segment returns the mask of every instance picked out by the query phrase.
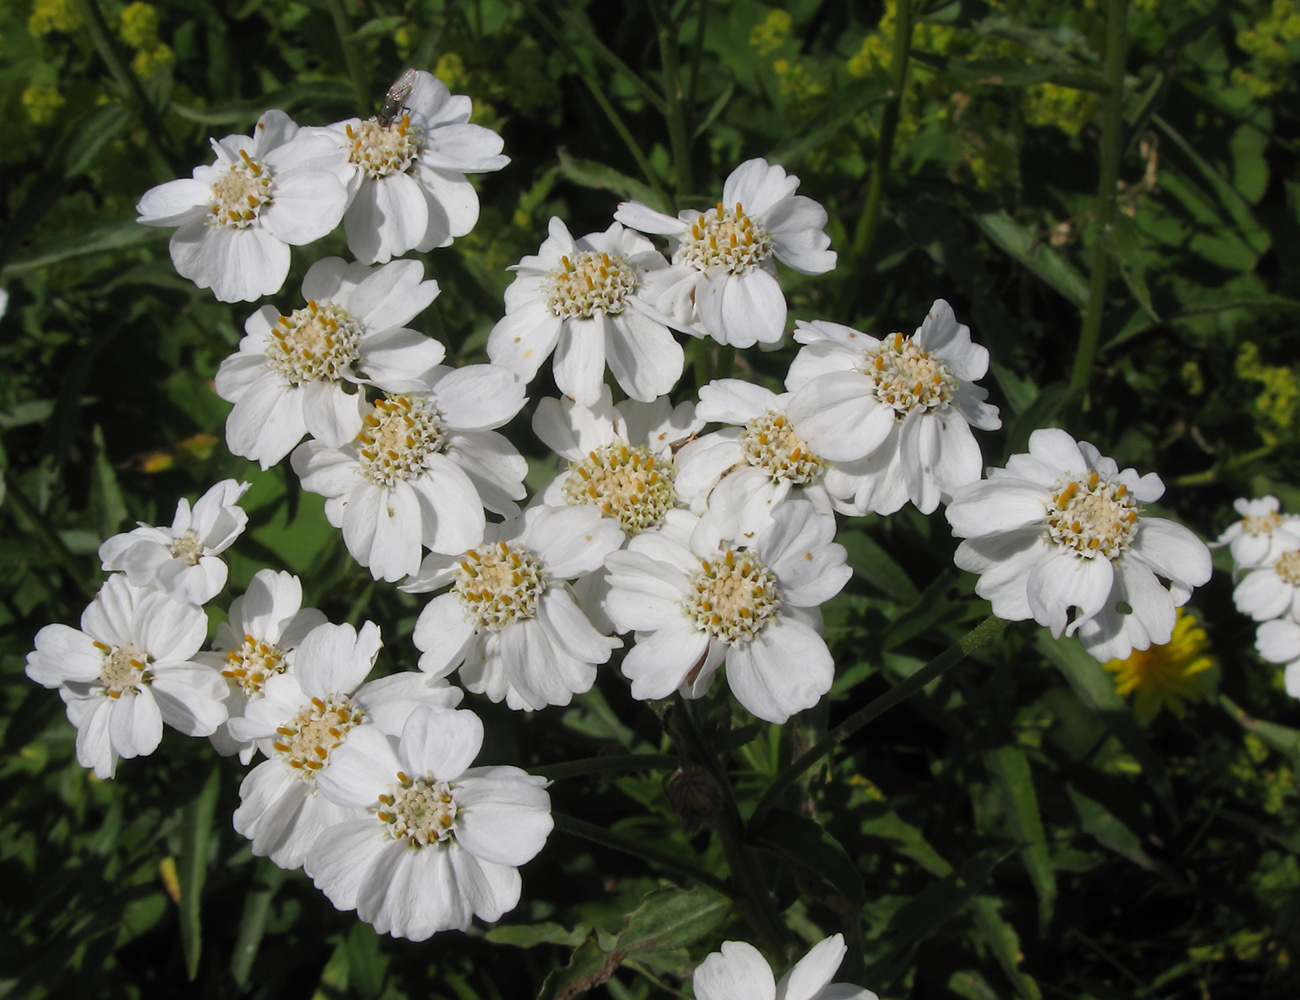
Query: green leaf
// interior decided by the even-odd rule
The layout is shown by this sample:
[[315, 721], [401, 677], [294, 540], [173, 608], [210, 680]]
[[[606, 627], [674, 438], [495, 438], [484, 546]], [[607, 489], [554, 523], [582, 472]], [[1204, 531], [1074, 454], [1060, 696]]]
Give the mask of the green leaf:
[[861, 873], [843, 846], [815, 820], [773, 810], [754, 834], [759, 845], [773, 852], [786, 864], [796, 869], [810, 882], [809, 890], [837, 913], [856, 913], [867, 901]]
[[1101, 803], [1083, 794], [1067, 783], [1066, 789], [1070, 799], [1080, 819], [1081, 828], [1104, 846], [1147, 870], [1163, 875], [1179, 888], [1184, 885], [1183, 880], [1168, 866], [1149, 855], [1143, 848], [1136, 834]]
[[193, 982], [197, 977], [202, 944], [201, 917], [201, 894], [206, 877], [208, 847], [214, 825], [214, 814], [220, 787], [220, 768], [214, 767], [207, 777], [198, 795], [183, 807], [181, 822], [181, 844], [177, 862], [179, 889], [179, 918], [182, 948], [188, 979]]
[[821, 113], [804, 128], [781, 142], [766, 157], [769, 162], [788, 166], [798, 163], [811, 152], [825, 147], [831, 138], [851, 123], [869, 106], [888, 99], [889, 87], [887, 83], [873, 79], [860, 79], [834, 92], [827, 97]]
[[705, 886], [697, 886], [687, 889], [671, 886], [652, 891], [644, 897], [639, 907], [627, 916], [626, 925], [617, 942], [616, 950], [629, 953], [663, 951], [686, 947], [703, 937], [726, 921], [732, 913], [733, 904], [727, 897]]
[[576, 184], [596, 190], [609, 190], [624, 199], [638, 201], [653, 206], [658, 205], [658, 198], [649, 186], [620, 172], [614, 168], [595, 161], [577, 158], [560, 149], [558, 153], [561, 174]]
[[486, 940], [498, 944], [508, 944], [523, 948], [530, 948], [542, 944], [557, 944], [575, 947], [582, 943], [591, 933], [591, 927], [583, 923], [572, 929], [568, 929], [557, 923], [547, 922], [533, 925], [508, 925], [492, 927], [484, 936]]
[[916, 57], [964, 80], [983, 85], [1022, 86], [1047, 83], [1105, 94], [1110, 89], [1102, 73], [1084, 69], [1069, 69], [1056, 65], [1029, 62], [1011, 57], [963, 60], [955, 60], [937, 56], [926, 57], [918, 52]]
[[1300, 765], [1300, 731], [1269, 721], [1252, 718], [1225, 695], [1220, 695], [1220, 702], [1228, 712], [1241, 727], [1256, 736], [1268, 747], [1290, 758], [1294, 766]]
[[1171, 819], [1178, 818], [1172, 786], [1162, 761], [1151, 747], [1141, 727], [1116, 691], [1113, 679], [1102, 667], [1074, 638], [1053, 639], [1046, 630], [1040, 630], [1036, 638], [1039, 649], [1060, 671], [1080, 700], [1096, 712], [1127, 752], [1135, 758]]
[[1082, 273], [1064, 257], [1037, 235], [1021, 224], [1004, 211], [977, 214], [974, 219], [994, 244], [1076, 306], [1082, 308], [1088, 300], [1089, 283]]
[[1022, 958], [1019, 937], [1013, 927], [998, 914], [999, 901], [990, 897], [982, 896], [976, 899], [973, 907], [978, 927], [984, 939], [1018, 994], [1024, 1000], [1040, 1000], [1041, 992], [1033, 979], [1020, 970], [1020, 963]]
[[246, 895], [235, 944], [232, 953], [230, 968], [232, 978], [241, 989], [248, 985], [250, 973], [264, 933], [271, 904], [278, 890], [288, 873], [267, 859], [262, 857], [257, 864], [257, 880]]
[[950, 976], [947, 985], [951, 992], [967, 1000], [999, 1000], [998, 995], [994, 992], [981, 974], [977, 970], [969, 969], [955, 972]]
[[77, 232], [57, 237], [32, 247], [26, 247], [13, 253], [0, 275], [0, 279], [7, 280], [17, 275], [34, 271], [75, 258], [110, 251], [116, 251], [152, 243], [163, 243], [168, 237], [168, 230], [144, 226], [129, 218], [95, 224]]
[[550, 973], [544, 981], [537, 1000], [570, 1000], [608, 981], [624, 957], [621, 953], [608, 954], [599, 944], [594, 935], [589, 937], [575, 949], [567, 965]]
[[1124, 281], [1142, 308], [1153, 321], [1159, 322], [1160, 318], [1153, 306], [1145, 278], [1144, 251], [1141, 241], [1141, 234], [1135, 221], [1121, 211], [1114, 216], [1111, 223], [1103, 233], [1103, 239], [1108, 253], [1117, 265]]
[[929, 873], [941, 878], [952, 874], [952, 866], [929, 844], [921, 830], [901, 819], [896, 812], [891, 811], [882, 815], [863, 821], [860, 828], [863, 834], [887, 840], [895, 844], [899, 853], [913, 860]]
[[840, 532], [835, 538], [846, 550], [848, 564], [855, 573], [882, 593], [901, 604], [911, 604], [919, 598], [920, 593], [905, 571], [886, 551], [862, 530], [848, 529]]
[[310, 106], [317, 110], [321, 107], [335, 107], [350, 111], [354, 109], [355, 97], [352, 85], [334, 81], [294, 83], [252, 100], [234, 102], [209, 108], [197, 108], [173, 103], [167, 109], [183, 119], [206, 125], [240, 125], [254, 122], [269, 106], [291, 112], [298, 107]]
[[1013, 835], [1021, 846], [1020, 855], [1039, 898], [1039, 931], [1045, 935], [1051, 920], [1057, 895], [1057, 887], [1027, 755], [1017, 746], [1009, 745], [984, 753], [985, 766], [996, 782]]
[[98, 424], [93, 428], [92, 436], [95, 452], [91, 472], [91, 504], [98, 533], [101, 539], [106, 539], [114, 534], [128, 514], [116, 476], [115, 471], [107, 456], [102, 429]]
[[388, 959], [381, 949], [379, 936], [369, 924], [357, 921], [347, 935], [347, 963], [346, 967], [348, 983], [353, 993], [364, 1000], [379, 997], [383, 991], [387, 973]]

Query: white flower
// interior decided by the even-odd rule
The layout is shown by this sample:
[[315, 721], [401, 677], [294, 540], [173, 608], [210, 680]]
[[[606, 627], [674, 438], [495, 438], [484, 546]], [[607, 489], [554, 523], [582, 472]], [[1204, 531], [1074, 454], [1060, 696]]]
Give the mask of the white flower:
[[1300, 623], [1290, 620], [1273, 620], [1261, 624], [1257, 631], [1256, 647], [1261, 657], [1270, 662], [1285, 664], [1285, 685], [1288, 694], [1295, 698], [1300, 698]]
[[378, 626], [366, 621], [359, 633], [347, 625], [322, 624], [313, 629], [298, 645], [293, 672], [274, 675], [264, 684], [262, 697], [247, 704], [244, 716], [230, 721], [228, 729], [234, 741], [254, 741], [267, 758], [245, 777], [240, 789], [240, 804], [233, 816], [234, 829], [252, 841], [252, 851], [287, 869], [298, 868], [321, 830], [351, 817], [351, 813], [318, 793], [317, 781], [333, 764], [333, 753], [352, 739], [359, 728], [399, 733], [408, 716], [422, 704], [453, 709], [463, 694], [443, 681], [417, 672], [399, 673], [363, 684], [382, 645]]
[[981, 478], [981, 452], [969, 426], [991, 431], [1001, 426], [997, 408], [986, 403], [987, 391], [973, 383], [987, 372], [988, 351], [971, 343], [969, 328], [958, 323], [948, 302], [936, 299], [926, 318], [910, 339], [897, 332], [881, 341], [842, 325], [825, 322], [800, 323], [794, 338], [803, 345], [785, 382], [792, 395], [786, 409], [795, 432], [819, 457], [837, 464], [824, 479], [829, 493], [845, 502], [839, 509], [855, 514], [896, 512], [910, 499], [922, 513], [931, 513], [960, 487]]
[[323, 832], [304, 865], [309, 876], [339, 910], [353, 909], [379, 932], [420, 942], [441, 930], [468, 929], [473, 916], [492, 922], [517, 905], [522, 888], [518, 868], [539, 853], [553, 827], [545, 779], [510, 766], [469, 767], [481, 747], [484, 728], [473, 712], [420, 709], [411, 714], [397, 741], [373, 729], [358, 730], [317, 780], [323, 792], [344, 808], [360, 814]]
[[[1038, 429], [1029, 436], [1029, 453], [1011, 456], [1005, 469], [991, 469], [988, 479], [960, 488], [946, 512], [955, 536], [965, 538], [954, 556], [958, 567], [981, 575], [975, 593], [991, 601], [994, 614], [1012, 621], [1033, 618], [1057, 635], [1077, 633], [1084, 647], [1098, 660], [1125, 659], [1134, 651], [1171, 641], [1178, 607], [1186, 603], [1193, 587], [1207, 583], [1212, 571], [1209, 549], [1188, 529], [1171, 521], [1141, 517], [1141, 505], [1161, 498], [1165, 486], [1154, 472], [1140, 477], [1134, 469], [1121, 470], [1088, 442], [1077, 442], [1061, 429]], [[1170, 580], [1168, 588], [1156, 576]]]
[[395, 582], [419, 569], [422, 545], [440, 553], [460, 553], [481, 543], [485, 522], [484, 507], [506, 517], [519, 513], [514, 501], [523, 498], [527, 464], [505, 437], [491, 430], [508, 422], [525, 404], [524, 385], [514, 374], [492, 365], [470, 365], [459, 369], [437, 368], [427, 374], [428, 392], [389, 394], [366, 408], [363, 433], [341, 449], [316, 441], [305, 442], [292, 453], [291, 462], [305, 489], [328, 497], [324, 512], [332, 525], [341, 528], [349, 552], [378, 579]]
[[420, 669], [440, 678], [460, 666], [460, 678], [470, 692], [486, 694], [493, 702], [505, 700], [509, 708], [531, 710], [570, 703], [573, 694], [589, 691], [596, 677], [596, 665], [605, 662], [622, 641], [602, 635], [580, 608], [566, 581], [594, 572], [624, 539], [616, 521], [602, 517], [594, 507], [538, 507], [525, 511], [523, 517], [488, 527], [482, 546], [453, 557], [431, 554], [403, 589], [414, 592], [428, 592], [452, 583], [452, 590], [431, 600], [417, 620], [412, 640], [421, 651]]
[[797, 177], [787, 176], [783, 168], [756, 157], [739, 165], [724, 182], [723, 197], [713, 211], [683, 210], [676, 219], [636, 202], [621, 203], [614, 218], [642, 232], [668, 236], [673, 266], [647, 278], [645, 297], [656, 309], [670, 317], [675, 328], [739, 347], [778, 344], [784, 337], [787, 306], [776, 278], [773, 258], [804, 274], [819, 274], [833, 270], [837, 258], [824, 231], [828, 215], [818, 203], [794, 193], [800, 183]]
[[835, 668], [822, 636], [819, 606], [840, 591], [851, 575], [843, 546], [833, 543], [834, 520], [818, 515], [807, 501], [789, 501], [773, 512], [773, 523], [747, 549], [724, 543], [706, 522], [685, 511], [670, 511], [663, 527], [631, 538], [625, 550], [607, 556], [610, 590], [605, 609], [620, 631], [636, 630], [636, 643], [623, 660], [622, 670], [631, 680], [634, 699], [661, 699], [680, 689], [684, 697], [698, 698], [706, 693], [725, 659], [728, 684], [740, 703], [758, 718], [782, 724], [795, 712], [814, 706], [830, 688]]
[[349, 251], [362, 263], [384, 262], [413, 250], [423, 252], [446, 245], [471, 231], [479, 215], [479, 200], [465, 173], [497, 171], [511, 162], [501, 153], [502, 139], [487, 128], [469, 123], [472, 108], [469, 97], [450, 94], [446, 86], [426, 71], [415, 71], [412, 86], [400, 111], [390, 121], [349, 119], [320, 130], [346, 157], [348, 202], [344, 223]]
[[143, 524], [129, 532], [112, 536], [101, 545], [98, 554], [106, 571], [124, 571], [133, 585], [160, 589], [179, 601], [202, 605], [220, 593], [226, 582], [228, 570], [224, 561], [218, 557], [244, 530], [249, 516], [237, 503], [250, 484], [228, 479], [213, 485], [191, 508], [187, 498], [180, 499], [171, 528], [155, 527]]
[[1260, 565], [1276, 554], [1279, 545], [1283, 548], [1300, 541], [1300, 517], [1280, 514], [1280, 502], [1272, 495], [1259, 499], [1238, 498], [1233, 505], [1242, 518], [1227, 528], [1210, 547], [1228, 545], [1236, 568], [1249, 568]]
[[679, 492], [694, 513], [711, 517], [722, 537], [752, 539], [771, 523], [771, 512], [788, 498], [808, 500], [819, 513], [833, 518], [833, 502], [823, 482], [830, 466], [795, 433], [786, 414], [790, 394], [777, 394], [759, 386], [736, 379], [720, 379], [702, 387], [696, 414], [704, 420], [734, 425], [686, 444], [677, 455]]
[[291, 266], [289, 246], [309, 244], [336, 229], [349, 197], [342, 181], [347, 162], [335, 143], [311, 130], [300, 130], [283, 111], [273, 110], [260, 116], [252, 136], [232, 135], [211, 142], [218, 160], [212, 165], [195, 167], [192, 178], [174, 180], [146, 191], [137, 206], [140, 224], [163, 227], [179, 227], [170, 239], [170, 252], [176, 271], [202, 288], [211, 287], [218, 300], [227, 302], [253, 300], [280, 290]]
[[1300, 620], [1300, 539], [1293, 538], [1288, 533], [1276, 532], [1265, 562], [1245, 574], [1234, 590], [1233, 597], [1238, 611], [1251, 617], [1257, 622], [1285, 616]]
[[[247, 704], [261, 697], [264, 685], [272, 677], [292, 668], [296, 648], [310, 631], [327, 620], [324, 613], [314, 608], [302, 608], [302, 588], [300, 579], [287, 572], [262, 569], [255, 574], [246, 592], [231, 602], [227, 621], [218, 623], [212, 651], [195, 654], [195, 661], [209, 666], [220, 674], [227, 688], [225, 702], [229, 718], [241, 717]], [[255, 748], [251, 741], [240, 742], [230, 737], [226, 723], [210, 736], [213, 746], [224, 756], [239, 754], [242, 764], [249, 764]]]
[[46, 626], [35, 635], [35, 650], [27, 656], [27, 676], [48, 688], [58, 688], [66, 705], [69, 720], [77, 727], [77, 760], [101, 778], [113, 778], [118, 759], [149, 755], [160, 745], [163, 722], [190, 736], [209, 736], [225, 719], [225, 686], [219, 676], [192, 661], [206, 635], [207, 618], [199, 607], [179, 603], [160, 592], [133, 586], [122, 575], [112, 575], [83, 613], [80, 631], [59, 623]]
[[769, 965], [759, 951], [747, 943], [739, 941], [723, 942], [720, 951], [710, 954], [696, 969], [693, 976], [695, 1000], [877, 1000], [876, 994], [849, 984], [830, 982], [848, 952], [840, 933], [817, 944], [776, 983]]
[[361, 411], [366, 399], [351, 383], [366, 383], [397, 392], [420, 388], [419, 377], [442, 362], [446, 351], [440, 343], [404, 326], [439, 294], [437, 282], [423, 279], [423, 265], [417, 261], [397, 261], [374, 268], [332, 257], [314, 263], [304, 278], [302, 292], [307, 304], [286, 316], [267, 305], [248, 318], [238, 352], [222, 362], [214, 381], [218, 395], [235, 405], [227, 419], [227, 440], [232, 453], [259, 461], [263, 470], [280, 461], [306, 433], [332, 447], [341, 447], [362, 431]]
[[487, 347], [489, 358], [531, 382], [543, 362], [554, 352], [554, 377], [559, 390], [586, 406], [594, 406], [599, 400], [606, 364], [621, 388], [633, 399], [649, 401], [672, 390], [682, 373], [685, 354], [662, 320], [646, 303], [640, 289], [648, 276], [667, 263], [648, 240], [614, 222], [604, 233], [593, 233], [575, 241], [561, 220], [551, 218], [548, 236], [535, 256], [525, 256], [513, 269], [519, 273], [505, 294], [506, 315], [492, 328]]

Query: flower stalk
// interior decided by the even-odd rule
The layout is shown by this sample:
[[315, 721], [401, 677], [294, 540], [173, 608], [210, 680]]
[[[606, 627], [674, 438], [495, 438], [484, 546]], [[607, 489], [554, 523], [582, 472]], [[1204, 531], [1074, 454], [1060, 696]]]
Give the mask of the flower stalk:
[[676, 27], [672, 20], [671, 11], [659, 0], [649, 0], [649, 8], [656, 25], [664, 78], [664, 90], [667, 102], [666, 118], [676, 175], [676, 193], [679, 199], [692, 191], [691, 146], [687, 118], [687, 110], [681, 78]]

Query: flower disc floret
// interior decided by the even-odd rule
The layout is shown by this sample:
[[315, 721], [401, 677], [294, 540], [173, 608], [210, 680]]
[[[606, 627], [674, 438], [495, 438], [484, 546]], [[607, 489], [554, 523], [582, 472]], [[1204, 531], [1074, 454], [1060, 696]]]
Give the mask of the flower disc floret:
[[182, 559], [190, 566], [197, 565], [203, 553], [203, 544], [197, 532], [192, 529], [187, 529], [172, 542], [169, 548], [172, 557]]
[[376, 812], [377, 818], [384, 823], [387, 835], [393, 840], [405, 840], [409, 848], [416, 850], [452, 839], [457, 817], [461, 810], [457, 805], [453, 794], [454, 786], [451, 782], [434, 780], [431, 774], [423, 778], [410, 779], [404, 772], [398, 772], [399, 785], [386, 794], [378, 796], [380, 805]]
[[1283, 553], [1275, 563], [1276, 572], [1281, 579], [1293, 587], [1300, 588], [1300, 552], [1292, 551]]
[[107, 696], [114, 699], [120, 698], [123, 694], [135, 695], [141, 692], [142, 685], [148, 685], [152, 680], [152, 672], [148, 669], [149, 659], [148, 654], [133, 645], [121, 647], [110, 647], [97, 641], [93, 644], [106, 652], [99, 677]]
[[613, 315], [620, 315], [626, 307], [626, 300], [637, 288], [636, 270], [624, 256], [589, 250], [560, 257], [561, 266], [552, 270], [543, 280], [542, 287], [547, 306], [554, 315], [563, 319], [589, 318], [598, 312]]
[[238, 685], [246, 697], [251, 697], [261, 691], [267, 680], [285, 671], [284, 652], [277, 645], [256, 639], [246, 633], [243, 644], [237, 649], [229, 650], [226, 655], [229, 664], [222, 669], [222, 676]]
[[859, 371], [868, 377], [880, 402], [895, 409], [895, 419], [900, 420], [913, 410], [931, 411], [944, 407], [951, 403], [959, 382], [951, 369], [938, 355], [924, 349], [912, 338], [897, 332], [881, 341], [878, 346], [864, 351]]
[[525, 546], [500, 540], [493, 546], [469, 550], [460, 565], [454, 588], [461, 600], [467, 619], [474, 621], [478, 627], [497, 632], [516, 621], [527, 620], [536, 617], [538, 603], [549, 585], [549, 577], [541, 561]]
[[244, 229], [254, 224], [259, 217], [263, 208], [272, 202], [272, 179], [270, 170], [262, 164], [251, 159], [245, 151], [241, 150], [242, 163], [235, 163], [211, 185], [212, 196], [207, 218], [208, 226]]
[[719, 201], [715, 210], [701, 214], [682, 235], [680, 244], [673, 257], [673, 265], [686, 264], [704, 272], [718, 266], [733, 274], [744, 272], [769, 257], [773, 251], [773, 236], [762, 227], [759, 217], [746, 214], [738, 201], [733, 209], [727, 208]]
[[444, 428], [437, 409], [428, 399], [407, 394], [388, 394], [387, 398], [375, 401], [375, 412], [364, 417], [365, 428], [357, 438], [361, 473], [377, 486], [391, 486], [398, 481], [413, 478], [422, 474], [427, 465], [426, 459], [442, 450], [445, 437]]
[[347, 149], [349, 161], [371, 178], [378, 179], [395, 172], [406, 172], [418, 156], [423, 146], [423, 136], [420, 129], [411, 127], [409, 115], [405, 115], [385, 126], [373, 117], [356, 126], [346, 125], [345, 130], [350, 143]]
[[772, 620], [778, 616], [781, 604], [781, 595], [775, 575], [750, 551], [720, 550], [710, 558], [701, 560], [701, 568], [692, 573], [688, 581], [688, 596], [682, 605], [684, 614], [711, 637], [729, 643], [749, 642]]
[[1271, 511], [1260, 516], [1246, 516], [1239, 522], [1244, 533], [1254, 536], [1268, 536], [1282, 524], [1282, 519], [1278, 511]]
[[615, 443], [592, 450], [583, 462], [570, 462], [570, 473], [563, 486], [563, 495], [571, 506], [586, 504], [596, 506], [604, 516], [618, 519], [624, 532], [630, 536], [662, 523], [665, 513], [676, 505], [674, 485], [676, 467], [670, 455], [656, 456], [648, 447]]
[[340, 381], [359, 355], [359, 345], [365, 333], [363, 325], [346, 309], [330, 301], [309, 301], [305, 307], [294, 310], [289, 316], [280, 316], [271, 330], [271, 336], [266, 345], [266, 356], [269, 366], [283, 376], [290, 386], [317, 380]]
[[325, 767], [331, 751], [342, 743], [347, 732], [361, 723], [365, 713], [351, 698], [330, 696], [327, 700], [315, 697], [301, 707], [297, 716], [277, 729], [278, 738], [272, 743], [273, 749], [280, 755], [284, 762], [305, 780], [313, 782], [315, 773]]
[[1051, 538], [1059, 546], [1073, 550], [1085, 558], [1093, 558], [1100, 554], [1112, 560], [1118, 559], [1131, 543], [1136, 532], [1140, 506], [1124, 484], [1116, 484], [1093, 471], [1086, 480], [1059, 481], [1047, 506], [1046, 521]]
[[823, 473], [825, 464], [794, 431], [784, 413], [770, 409], [747, 422], [740, 436], [740, 443], [748, 463], [769, 473], [773, 482], [787, 481], [797, 485], [808, 483]]

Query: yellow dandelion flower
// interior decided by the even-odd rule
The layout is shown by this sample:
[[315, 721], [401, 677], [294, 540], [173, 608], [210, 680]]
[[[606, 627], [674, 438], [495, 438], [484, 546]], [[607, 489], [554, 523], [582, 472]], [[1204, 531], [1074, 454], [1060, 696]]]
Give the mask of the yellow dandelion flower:
[[1157, 715], [1162, 705], [1181, 718], [1185, 715], [1185, 702], [1198, 702], [1209, 690], [1205, 673], [1216, 664], [1210, 651], [1207, 633], [1194, 616], [1179, 607], [1173, 635], [1169, 643], [1134, 652], [1125, 660], [1112, 660], [1103, 666], [1116, 674], [1116, 690], [1122, 697], [1135, 692], [1134, 712], [1141, 721], [1149, 721]]

